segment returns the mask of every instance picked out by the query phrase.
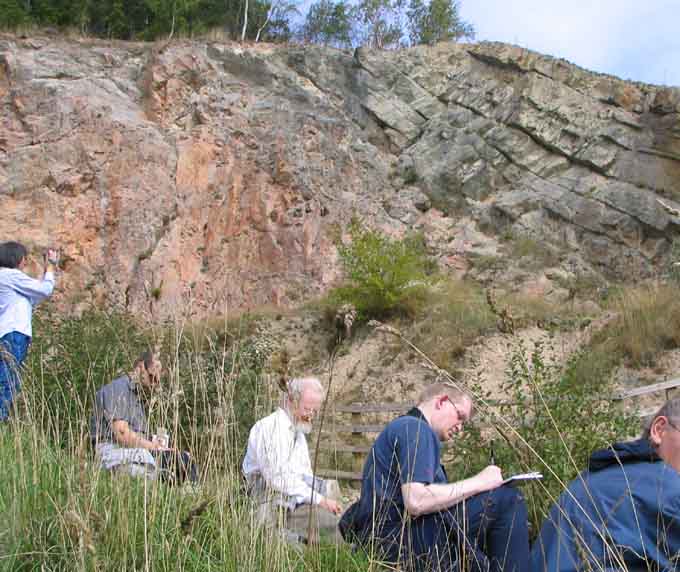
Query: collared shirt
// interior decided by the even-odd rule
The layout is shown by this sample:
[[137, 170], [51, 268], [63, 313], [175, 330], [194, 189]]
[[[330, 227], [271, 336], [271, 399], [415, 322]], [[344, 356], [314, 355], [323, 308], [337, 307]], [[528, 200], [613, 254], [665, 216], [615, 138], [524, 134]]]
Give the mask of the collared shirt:
[[247, 451], [242, 466], [243, 473], [250, 486], [254, 486], [259, 478], [263, 479], [268, 490], [279, 494], [281, 503], [292, 508], [300, 504], [310, 504], [313, 500], [316, 505], [324, 498], [318, 493], [312, 494], [313, 490], [310, 486], [313, 474], [306, 437], [301, 431], [296, 431], [288, 413], [280, 407], [274, 413], [258, 421], [252, 428], [249, 435]]
[[95, 395], [94, 412], [91, 418], [90, 431], [92, 441], [96, 443], [113, 443], [112, 423], [117, 420], [126, 421], [132, 430], [146, 437], [149, 435], [147, 418], [143, 407], [140, 401], [137, 387], [128, 376], [124, 375], [99, 389]]
[[32, 338], [32, 326], [31, 322], [33, 306], [50, 296], [54, 288], [55, 279], [53, 272], [45, 272], [43, 279], [39, 280], [30, 277], [20, 270], [7, 268], [0, 268], [0, 337], [15, 331]]

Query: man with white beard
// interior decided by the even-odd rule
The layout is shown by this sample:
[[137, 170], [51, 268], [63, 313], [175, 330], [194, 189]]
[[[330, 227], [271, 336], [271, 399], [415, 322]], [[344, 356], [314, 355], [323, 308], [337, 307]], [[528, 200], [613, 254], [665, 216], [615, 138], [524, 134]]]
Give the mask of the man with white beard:
[[[325, 393], [320, 381], [313, 377], [293, 379], [289, 381], [280, 407], [273, 413], [257, 422], [250, 431], [247, 450], [242, 468], [251, 495], [257, 504], [257, 519], [260, 524], [278, 527], [289, 540], [300, 542], [317, 542], [320, 534], [329, 536], [328, 540], [336, 542], [341, 540], [337, 527], [339, 515], [342, 509], [339, 503], [329, 497], [329, 482], [314, 476], [305, 435], [311, 431], [313, 418], [320, 409]], [[312, 515], [311, 538], [308, 538], [308, 527], [311, 511]]]

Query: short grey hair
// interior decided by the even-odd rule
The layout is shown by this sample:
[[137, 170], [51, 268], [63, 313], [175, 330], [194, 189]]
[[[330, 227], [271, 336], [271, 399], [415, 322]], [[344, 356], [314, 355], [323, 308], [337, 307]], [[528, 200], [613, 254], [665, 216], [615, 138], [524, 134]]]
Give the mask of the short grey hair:
[[315, 377], [304, 377], [302, 378], [293, 378], [288, 381], [287, 386], [288, 391], [286, 396], [284, 398], [287, 402], [290, 400], [297, 401], [301, 398], [304, 391], [310, 389], [314, 391], [323, 398], [325, 397], [325, 390], [320, 380]]
[[664, 404], [652, 417], [650, 421], [646, 425], [643, 431], [642, 436], [643, 439], [649, 439], [651, 428], [656, 419], [663, 416], [671, 420], [676, 423], [680, 423], [680, 398], [676, 398], [666, 401]]

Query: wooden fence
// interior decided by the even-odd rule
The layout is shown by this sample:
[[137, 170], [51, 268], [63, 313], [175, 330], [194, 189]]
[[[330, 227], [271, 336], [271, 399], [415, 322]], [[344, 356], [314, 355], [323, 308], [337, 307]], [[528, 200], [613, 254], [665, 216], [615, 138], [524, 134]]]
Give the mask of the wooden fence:
[[[361, 481], [360, 468], [366, 455], [372, 447], [366, 443], [368, 435], [375, 436], [383, 429], [386, 423], [364, 423], [365, 415], [378, 414], [390, 414], [392, 418], [405, 413], [415, 405], [411, 402], [405, 403], [351, 404], [334, 406], [330, 412], [331, 418], [326, 421], [319, 449], [326, 454], [332, 453], [351, 454], [353, 471], [348, 471], [326, 468], [318, 469], [317, 473], [322, 477], [353, 481]], [[623, 401], [643, 398], [664, 391], [664, 401], [671, 398], [674, 391], [680, 387], [680, 378], [674, 379], [621, 392], [606, 397], [613, 401]], [[638, 414], [641, 419], [646, 419], [655, 413], [660, 405], [639, 410]], [[512, 406], [510, 401], [486, 400], [487, 404], [493, 407]], [[334, 422], [333, 416], [350, 414], [350, 423]], [[338, 443], [340, 435], [342, 443]], [[332, 436], [329, 440], [328, 435]]]

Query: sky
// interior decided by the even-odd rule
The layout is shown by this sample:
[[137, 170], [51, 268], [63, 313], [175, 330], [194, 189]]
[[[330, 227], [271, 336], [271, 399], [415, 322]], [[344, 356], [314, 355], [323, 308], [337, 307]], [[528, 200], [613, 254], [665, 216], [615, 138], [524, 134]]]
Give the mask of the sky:
[[476, 30], [476, 40], [490, 40], [508, 42], [546, 54], [566, 59], [584, 68], [642, 82], [680, 87], [680, 0], [460, 0], [460, 14], [464, 20], [472, 23]]

